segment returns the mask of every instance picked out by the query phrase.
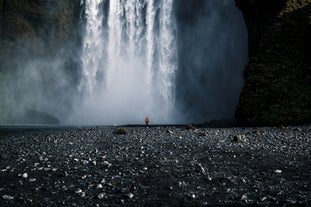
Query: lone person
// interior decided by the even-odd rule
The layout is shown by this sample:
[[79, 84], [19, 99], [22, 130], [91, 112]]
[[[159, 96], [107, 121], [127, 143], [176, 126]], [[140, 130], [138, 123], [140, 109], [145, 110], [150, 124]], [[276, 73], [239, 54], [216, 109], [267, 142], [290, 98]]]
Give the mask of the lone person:
[[146, 117], [145, 120], [146, 125], [148, 125], [150, 120], [148, 119], [150, 118]]

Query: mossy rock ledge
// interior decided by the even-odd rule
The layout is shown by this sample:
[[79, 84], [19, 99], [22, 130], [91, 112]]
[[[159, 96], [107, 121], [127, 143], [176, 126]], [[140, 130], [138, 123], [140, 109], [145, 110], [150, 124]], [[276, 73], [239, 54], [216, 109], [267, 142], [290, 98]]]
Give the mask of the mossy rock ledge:
[[256, 125], [260, 126], [283, 125], [298, 125], [311, 123], [311, 66], [310, 62], [311, 14], [311, 0], [281, 0], [277, 1], [259, 0], [245, 1], [247, 0], [236, 0], [238, 7], [242, 10], [249, 32], [249, 62], [244, 71], [245, 84], [241, 94], [239, 104], [236, 111], [236, 117], [240, 125]]

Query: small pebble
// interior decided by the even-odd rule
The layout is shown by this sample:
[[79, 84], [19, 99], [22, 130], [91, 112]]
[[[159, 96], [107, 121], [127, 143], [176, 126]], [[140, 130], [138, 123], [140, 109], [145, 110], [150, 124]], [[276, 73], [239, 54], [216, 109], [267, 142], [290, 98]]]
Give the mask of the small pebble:
[[248, 197], [246, 195], [242, 195], [241, 200], [242, 201], [248, 202], [246, 201], [248, 201]]
[[112, 164], [107, 161], [104, 161], [103, 164], [105, 166], [110, 167], [111, 165]]
[[78, 189], [74, 192], [78, 194], [82, 193], [82, 190], [81, 189]]
[[104, 194], [102, 193], [101, 193], [97, 196], [99, 198], [97, 199], [101, 199], [104, 198]]
[[23, 173], [22, 176], [22, 177], [26, 179], [28, 176], [28, 174], [27, 173]]
[[35, 182], [36, 180], [36, 178], [31, 178], [30, 177], [29, 182]]
[[13, 200], [15, 198], [13, 196], [7, 195], [3, 195], [2, 198], [6, 200]]
[[261, 200], [262, 202], [268, 199], [266, 198], [268, 197], [265, 197], [261, 198]]
[[102, 184], [98, 184], [96, 188], [98, 189], [102, 189], [103, 187], [103, 185]]
[[134, 194], [130, 193], [126, 195], [131, 199], [134, 197]]

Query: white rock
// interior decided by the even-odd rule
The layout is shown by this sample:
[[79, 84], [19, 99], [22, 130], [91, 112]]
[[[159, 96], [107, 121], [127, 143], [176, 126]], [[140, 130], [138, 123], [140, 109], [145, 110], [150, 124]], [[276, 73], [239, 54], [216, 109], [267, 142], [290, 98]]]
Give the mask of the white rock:
[[262, 202], [268, 199], [266, 198], [268, 197], [265, 197], [261, 198], [261, 200]]
[[105, 178], [104, 177], [101, 181], [102, 184], [106, 182]]
[[134, 194], [130, 193], [126, 195], [131, 199], [134, 197]]
[[277, 175], [278, 174], [282, 173], [282, 170], [277, 169], [274, 171]]
[[10, 166], [5, 167], [7, 168], [0, 170], [3, 172], [4, 172], [10, 169]]
[[104, 194], [102, 193], [101, 193], [97, 196], [99, 198], [97, 199], [101, 199], [104, 198]]
[[246, 195], [242, 195], [241, 200], [242, 201], [248, 202], [246, 201], [248, 201], [248, 197]]
[[22, 177], [26, 179], [28, 176], [28, 174], [27, 173], [23, 173], [22, 176]]
[[112, 164], [107, 161], [104, 161], [103, 164], [104, 165], [108, 167], [110, 167]]
[[29, 182], [35, 182], [36, 180], [36, 178], [31, 178], [30, 177]]
[[82, 193], [82, 190], [81, 189], [78, 189], [74, 192], [78, 194]]
[[175, 133], [174, 132], [170, 130], [166, 131], [171, 134]]
[[198, 172], [203, 173], [204, 175], [205, 171], [205, 170], [203, 166], [201, 166], [203, 165], [199, 163], [197, 167]]
[[96, 188], [98, 189], [102, 189], [103, 187], [103, 185], [102, 184], [98, 184]]
[[6, 200], [13, 200], [15, 198], [13, 196], [7, 195], [3, 195], [2, 198]]

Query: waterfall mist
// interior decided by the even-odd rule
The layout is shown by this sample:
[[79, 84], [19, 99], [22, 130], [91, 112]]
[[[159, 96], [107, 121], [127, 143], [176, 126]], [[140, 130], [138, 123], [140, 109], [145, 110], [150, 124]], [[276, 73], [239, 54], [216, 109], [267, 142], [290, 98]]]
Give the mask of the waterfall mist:
[[84, 5], [86, 22], [82, 56], [83, 67], [83, 75], [79, 90], [83, 101], [77, 106], [75, 114], [71, 117], [69, 122], [81, 124], [134, 124], [143, 122], [145, 116], [150, 116], [153, 123], [169, 123], [202, 122], [214, 119], [233, 119], [235, 109], [243, 83], [242, 71], [247, 61], [247, 32], [241, 12], [236, 8], [234, 0], [199, 0], [187, 1], [183, 0], [175, 1], [140, 0], [124, 1], [120, 0], [108, 1], [98, 0], [94, 1], [86, 0]]

